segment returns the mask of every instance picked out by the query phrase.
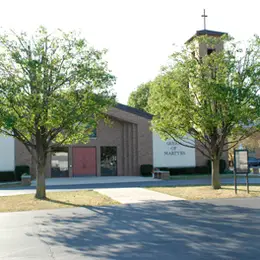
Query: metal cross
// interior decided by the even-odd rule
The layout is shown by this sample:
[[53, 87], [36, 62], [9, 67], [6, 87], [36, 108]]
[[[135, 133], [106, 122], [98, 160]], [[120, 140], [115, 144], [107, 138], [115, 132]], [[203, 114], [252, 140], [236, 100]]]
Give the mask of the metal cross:
[[204, 11], [203, 10], [203, 15], [200, 16], [204, 18], [204, 30], [206, 30], [206, 17], [208, 17], [205, 12], [205, 9], [203, 9]]

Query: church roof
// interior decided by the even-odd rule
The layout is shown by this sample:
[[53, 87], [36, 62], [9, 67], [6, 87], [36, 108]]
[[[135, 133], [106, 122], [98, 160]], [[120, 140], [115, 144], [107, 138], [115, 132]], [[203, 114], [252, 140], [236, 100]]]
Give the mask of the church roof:
[[228, 33], [216, 31], [210, 30], [208, 30], [204, 29], [206, 30], [201, 30], [197, 31], [195, 35], [193, 35], [190, 39], [185, 42], [186, 44], [192, 41], [195, 37], [204, 35], [211, 36], [215, 36], [220, 37]]
[[119, 103], [116, 104], [116, 108], [117, 108], [126, 112], [131, 113], [150, 120], [152, 119], [152, 115], [151, 114], [136, 108], [132, 107]]

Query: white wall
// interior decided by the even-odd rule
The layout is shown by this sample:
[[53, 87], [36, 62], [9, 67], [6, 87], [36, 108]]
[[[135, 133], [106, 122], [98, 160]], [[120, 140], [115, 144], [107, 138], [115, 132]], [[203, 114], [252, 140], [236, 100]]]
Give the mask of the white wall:
[[14, 138], [1, 135], [0, 136], [0, 171], [13, 171], [15, 168], [15, 151]]
[[[154, 167], [168, 167], [172, 168], [189, 167], [195, 167], [196, 163], [195, 156], [195, 148], [190, 148], [182, 146], [175, 142], [174, 140], [170, 139], [163, 141], [157, 133], [153, 133], [153, 163]], [[191, 141], [194, 141], [194, 139], [190, 138]]]

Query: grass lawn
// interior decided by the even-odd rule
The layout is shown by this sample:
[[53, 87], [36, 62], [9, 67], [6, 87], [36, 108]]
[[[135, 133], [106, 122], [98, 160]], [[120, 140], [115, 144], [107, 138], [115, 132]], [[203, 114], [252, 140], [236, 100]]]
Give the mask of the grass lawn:
[[0, 183], [0, 189], [3, 188], [10, 188], [17, 187], [21, 187], [21, 182], [16, 182], [12, 183]]
[[203, 186], [199, 186], [171, 187], [149, 187], [148, 189], [159, 192], [182, 198], [189, 200], [211, 199], [220, 198], [232, 198], [251, 197], [255, 197], [260, 196], [260, 185], [250, 185], [249, 190], [250, 188], [250, 192], [251, 193], [247, 194], [246, 189], [246, 185], [239, 185], [237, 194], [235, 194], [234, 190], [234, 186], [230, 185], [222, 185], [222, 188], [219, 190], [214, 190], [209, 186]]
[[8, 196], [0, 197], [0, 212], [30, 211], [31, 210], [53, 209], [60, 208], [78, 207], [97, 206], [101, 206], [119, 204], [117, 201], [114, 201], [108, 197], [100, 194], [100, 193], [93, 191], [84, 190], [84, 191], [59, 192], [51, 192], [47, 194], [48, 199], [44, 200], [39, 200], [34, 198], [34, 194], [19, 195], [13, 196]]
[[[206, 174], [202, 174], [200, 175], [182, 175], [170, 176], [170, 180], [180, 179], [183, 180], [200, 179], [207, 178], [211, 178], [211, 175]], [[221, 174], [220, 176], [222, 179], [227, 178], [234, 178], [234, 175], [232, 174]], [[252, 175], [247, 176], [250, 178], [260, 178], [260, 174], [256, 174]], [[238, 178], [243, 177], [245, 176], [240, 176], [238, 173], [237, 176]]]

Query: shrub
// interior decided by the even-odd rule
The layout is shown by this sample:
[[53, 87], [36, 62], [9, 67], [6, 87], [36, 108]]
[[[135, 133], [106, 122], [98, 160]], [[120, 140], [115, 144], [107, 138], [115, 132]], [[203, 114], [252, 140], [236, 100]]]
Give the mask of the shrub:
[[170, 175], [174, 175], [185, 174], [195, 174], [195, 168], [193, 167], [188, 167], [183, 168], [173, 168], [167, 169], [170, 171]]
[[14, 171], [6, 171], [4, 172], [0, 172], [0, 182], [10, 182], [15, 181], [15, 175]]
[[226, 161], [222, 159], [220, 159], [220, 166], [219, 170], [220, 168], [220, 173], [224, 173], [226, 169]]
[[142, 176], [151, 176], [152, 174], [153, 169], [153, 165], [148, 164], [144, 164], [140, 166], [140, 172]]
[[16, 166], [15, 169], [15, 173], [16, 179], [17, 181], [21, 181], [21, 175], [25, 173], [28, 174], [30, 174], [30, 167], [27, 165], [18, 165], [20, 166]]
[[208, 166], [198, 166], [194, 167], [190, 167], [178, 168], [173, 168], [167, 169], [170, 171], [170, 175], [182, 175], [199, 174], [209, 174], [210, 172]]
[[198, 174], [210, 174], [210, 170], [208, 166], [196, 166], [195, 169], [195, 173]]

